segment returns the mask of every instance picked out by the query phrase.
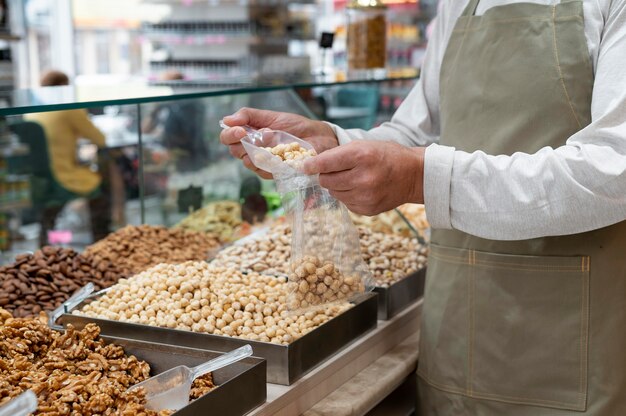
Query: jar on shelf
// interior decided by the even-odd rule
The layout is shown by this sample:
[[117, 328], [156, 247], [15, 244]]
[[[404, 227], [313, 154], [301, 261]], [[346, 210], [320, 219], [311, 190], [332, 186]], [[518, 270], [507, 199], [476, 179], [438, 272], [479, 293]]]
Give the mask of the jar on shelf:
[[386, 64], [387, 6], [380, 0], [351, 0], [347, 7], [347, 28], [348, 70], [352, 73], [368, 73], [375, 74], [380, 71], [384, 72]]

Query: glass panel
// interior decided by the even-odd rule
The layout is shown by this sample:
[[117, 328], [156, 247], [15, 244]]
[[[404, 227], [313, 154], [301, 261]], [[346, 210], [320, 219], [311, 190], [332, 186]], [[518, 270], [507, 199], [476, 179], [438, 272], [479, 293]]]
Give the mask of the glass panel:
[[16, 254], [36, 250], [47, 243], [72, 247], [79, 250], [127, 223], [140, 224], [140, 210], [138, 180], [138, 138], [136, 106], [109, 106], [85, 110], [63, 111], [8, 117], [0, 124], [0, 248], [3, 262], [9, 262]]
[[[308, 116], [313, 116], [296, 94], [289, 90], [263, 93], [231, 95], [190, 100], [172, 101], [141, 105], [143, 137], [143, 148], [145, 208], [146, 223], [173, 226], [178, 224], [192, 212], [211, 204], [205, 211], [212, 209], [217, 201], [235, 201], [235, 211], [242, 210], [243, 219], [250, 223], [262, 221], [270, 209], [277, 205], [272, 181], [260, 181], [256, 175], [244, 168], [241, 162], [230, 155], [227, 148], [219, 142], [219, 120], [245, 106], [280, 111], [288, 111]], [[213, 210], [195, 221], [186, 223], [188, 228], [223, 233], [222, 237], [226, 242], [236, 237], [234, 233], [246, 231], [237, 226], [231, 227], [223, 224], [231, 221], [218, 218], [219, 214]]]
[[14, 90], [10, 95], [9, 107], [0, 108], [0, 115], [11, 115], [76, 108], [87, 108], [96, 106], [117, 105], [188, 99], [231, 94], [238, 94], [297, 88], [378, 82], [388, 80], [414, 79], [417, 75], [394, 77], [368, 77], [350, 78], [322, 75], [311, 75], [307, 73], [288, 77], [272, 78], [227, 78], [205, 83], [169, 82], [167, 86], [149, 85], [141, 83], [112, 86], [80, 86]]
[[402, 79], [392, 81], [364, 84], [349, 84], [321, 87], [310, 89], [297, 89], [298, 93], [306, 104], [317, 117], [334, 123], [346, 129], [355, 128], [368, 130], [390, 120], [395, 112], [414, 86], [416, 79]]

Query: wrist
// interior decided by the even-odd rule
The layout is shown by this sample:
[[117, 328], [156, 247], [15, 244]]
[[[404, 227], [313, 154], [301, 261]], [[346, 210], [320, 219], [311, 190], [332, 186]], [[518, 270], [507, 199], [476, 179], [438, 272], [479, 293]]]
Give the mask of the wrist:
[[409, 172], [411, 179], [411, 183], [408, 203], [423, 204], [424, 202], [424, 171], [425, 147], [416, 147], [408, 149], [411, 153], [411, 168]]
[[310, 136], [315, 147], [319, 154], [325, 151], [339, 146], [339, 140], [336, 133], [332, 127], [332, 126], [325, 122], [319, 121], [313, 121], [314, 124], [311, 132]]

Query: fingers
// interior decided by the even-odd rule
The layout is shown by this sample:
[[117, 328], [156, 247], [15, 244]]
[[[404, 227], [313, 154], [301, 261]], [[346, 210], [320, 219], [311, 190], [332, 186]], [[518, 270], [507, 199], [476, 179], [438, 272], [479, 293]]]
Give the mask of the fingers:
[[239, 127], [230, 128], [223, 130], [220, 134], [220, 140], [223, 144], [228, 145], [232, 145], [240, 142], [242, 138], [246, 136], [246, 132], [243, 128]]
[[229, 151], [233, 157], [237, 158], [238, 159], [242, 159], [246, 153], [246, 152], [243, 146], [239, 143], [236, 144], [230, 145], [229, 146]]
[[250, 170], [254, 172], [259, 176], [264, 179], [273, 179], [273, 177], [270, 173], [260, 169], [255, 166], [251, 161], [248, 155], [246, 154], [242, 159], [244, 166]]
[[322, 187], [332, 191], [349, 191], [353, 189], [355, 184], [356, 174], [354, 170], [347, 170], [349, 171], [335, 172], [324, 174], [320, 174], [319, 179], [320, 184]]
[[263, 128], [271, 126], [277, 117], [279, 113], [266, 110], [261, 110], [250, 108], [242, 108], [233, 115], [225, 117], [224, 120], [225, 124], [232, 127], [237, 126], [249, 125], [256, 128]]
[[357, 159], [353, 157], [352, 148], [349, 146], [339, 146], [324, 152], [316, 156], [305, 161], [303, 168], [305, 173], [309, 175], [320, 174], [324, 174], [349, 170], [357, 166]]

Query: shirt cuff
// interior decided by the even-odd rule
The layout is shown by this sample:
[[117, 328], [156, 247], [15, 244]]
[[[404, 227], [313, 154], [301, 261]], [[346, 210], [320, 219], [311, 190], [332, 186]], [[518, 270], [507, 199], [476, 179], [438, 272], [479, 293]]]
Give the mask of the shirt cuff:
[[338, 140], [339, 145], [344, 145], [353, 141], [352, 137], [350, 137], [350, 136], [346, 130], [332, 123], [328, 122], [325, 121], [326, 124], [330, 126], [333, 130]]
[[431, 144], [426, 150], [424, 160], [424, 199], [427, 219], [433, 229], [452, 229], [450, 210], [450, 200], [451, 178], [455, 151], [454, 147]]

